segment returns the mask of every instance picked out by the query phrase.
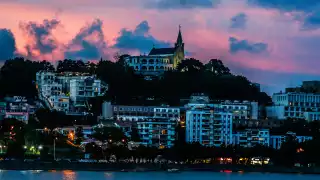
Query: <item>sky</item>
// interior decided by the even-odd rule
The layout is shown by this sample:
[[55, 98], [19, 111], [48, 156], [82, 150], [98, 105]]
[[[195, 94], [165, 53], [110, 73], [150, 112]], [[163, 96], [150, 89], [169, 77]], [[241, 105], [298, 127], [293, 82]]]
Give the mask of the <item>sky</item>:
[[303, 80], [320, 80], [320, 55], [319, 51], [320, 43], [320, 0], [314, 0], [0, 0], [0, 62], [15, 56], [23, 56], [33, 60], [48, 60], [52, 62], [66, 58], [87, 60], [112, 59], [115, 53], [129, 53], [133, 55], [148, 53], [153, 46], [160, 47], [171, 47], [176, 39], [180, 24], [186, 51], [188, 56], [198, 59], [205, 63], [212, 59], [221, 59], [231, 70], [235, 74], [244, 75], [250, 80], [261, 84], [263, 90], [270, 94], [282, 90], [286, 87], [299, 86]]

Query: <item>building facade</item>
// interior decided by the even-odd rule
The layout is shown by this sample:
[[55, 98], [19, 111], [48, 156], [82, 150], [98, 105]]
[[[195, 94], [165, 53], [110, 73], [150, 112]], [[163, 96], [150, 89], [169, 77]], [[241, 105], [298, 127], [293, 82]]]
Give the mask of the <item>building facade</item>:
[[289, 137], [291, 137], [291, 138], [299, 143], [305, 142], [306, 141], [314, 139], [311, 137], [313, 136], [297, 136], [296, 133], [290, 132], [288, 132], [284, 135], [274, 135], [270, 136], [270, 146], [274, 148], [275, 149], [280, 149], [283, 143], [286, 142]]
[[259, 145], [269, 147], [270, 139], [270, 133], [268, 129], [246, 129], [242, 131], [239, 131], [233, 134], [233, 145], [242, 147], [247, 148], [253, 147]]
[[226, 109], [228, 111], [232, 112], [234, 121], [235, 120], [242, 119], [251, 119], [256, 120], [258, 119], [259, 109], [258, 102], [244, 101], [232, 101], [226, 100], [228, 101], [222, 101], [221, 104], [222, 108]]
[[318, 112], [320, 112], [320, 94], [307, 93], [299, 92], [301, 93], [294, 92], [291, 92], [287, 93], [277, 93], [272, 96], [273, 105], [271, 106], [266, 107], [267, 116], [268, 118], [285, 119], [289, 118], [302, 119], [306, 119], [310, 121], [316, 120], [320, 119]]
[[77, 105], [84, 105], [86, 100], [93, 97], [99, 96], [103, 95], [101, 93], [101, 81], [92, 77], [83, 77], [76, 79], [74, 79], [70, 80], [70, 100], [71, 100]]
[[191, 143], [198, 142], [202, 145], [207, 146], [214, 146], [218, 147], [222, 145], [228, 145], [232, 143], [232, 113], [226, 112], [221, 108], [214, 107], [214, 105], [206, 104], [208, 105], [197, 105], [193, 104], [186, 112], [186, 142]]
[[[133, 106], [117, 105], [113, 105], [113, 116], [117, 119], [115, 120], [126, 121], [140, 121], [145, 119], [154, 117], [157, 118], [169, 118], [174, 119], [177, 121], [181, 120], [180, 119], [180, 109], [176, 107], [169, 107], [163, 106], [165, 107], [159, 106]], [[105, 110], [103, 108], [103, 114], [107, 114], [107, 112], [106, 111], [109, 111], [108, 115], [109, 113], [110, 115], [110, 108], [107, 107], [109, 106], [105, 106]]]
[[129, 56], [125, 58], [126, 65], [132, 68], [133, 69], [138, 73], [145, 75], [154, 75], [156, 76], [161, 74], [165, 71], [169, 71], [175, 69], [180, 62], [185, 59], [184, 49], [184, 45], [182, 37], [182, 35], [180, 27], [179, 26], [179, 31], [177, 39], [174, 47], [170, 48], [157, 48], [153, 47], [148, 55], [133, 56]]
[[85, 101], [89, 98], [103, 95], [108, 88], [107, 85], [102, 85], [101, 81], [94, 76], [90, 75], [86, 73], [68, 72], [55, 73], [53, 72], [41, 71], [36, 73], [36, 85], [38, 92], [39, 98], [45, 102], [46, 106], [53, 110], [63, 111], [69, 113], [77, 112], [77, 106], [85, 106]]
[[141, 145], [148, 146], [154, 146], [162, 149], [165, 148], [170, 148], [174, 145], [175, 137], [175, 129], [177, 122], [176, 120], [169, 118], [148, 118], [137, 122], [137, 129], [141, 139]]

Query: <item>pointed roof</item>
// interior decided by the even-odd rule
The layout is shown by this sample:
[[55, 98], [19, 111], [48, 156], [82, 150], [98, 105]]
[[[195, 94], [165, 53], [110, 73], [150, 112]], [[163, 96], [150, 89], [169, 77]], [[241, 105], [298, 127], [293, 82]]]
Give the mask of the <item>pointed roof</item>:
[[183, 42], [181, 30], [181, 25], [179, 25], [179, 30], [177, 40], [176, 42], [177, 46], [178, 44], [182, 44]]

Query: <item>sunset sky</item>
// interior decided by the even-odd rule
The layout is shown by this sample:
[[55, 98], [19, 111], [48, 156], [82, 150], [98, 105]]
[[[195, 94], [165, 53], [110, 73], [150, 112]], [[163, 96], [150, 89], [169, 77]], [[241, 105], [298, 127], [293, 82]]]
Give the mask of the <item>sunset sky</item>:
[[23, 56], [35, 60], [47, 60], [54, 61], [66, 58], [89, 60], [106, 59], [111, 59], [116, 52], [129, 53], [136, 55], [147, 53], [153, 46], [162, 47], [172, 46], [177, 36], [179, 23], [181, 25], [187, 55], [198, 59], [205, 63], [212, 58], [219, 58], [236, 74], [244, 75], [250, 80], [262, 84], [263, 90], [269, 93], [281, 90], [288, 86], [299, 85], [302, 80], [320, 80], [320, 49], [320, 0], [314, 0], [0, 0], [0, 61], [16, 56]]

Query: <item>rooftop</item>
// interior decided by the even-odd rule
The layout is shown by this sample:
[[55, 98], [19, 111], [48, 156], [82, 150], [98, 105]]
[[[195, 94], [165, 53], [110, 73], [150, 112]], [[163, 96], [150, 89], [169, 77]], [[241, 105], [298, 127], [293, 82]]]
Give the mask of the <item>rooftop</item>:
[[174, 54], [175, 52], [175, 48], [154, 48], [150, 51], [149, 55], [154, 55], [169, 54], [167, 55], [171, 54]]

